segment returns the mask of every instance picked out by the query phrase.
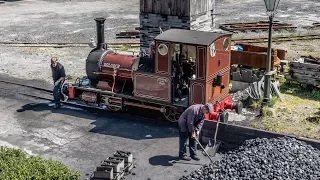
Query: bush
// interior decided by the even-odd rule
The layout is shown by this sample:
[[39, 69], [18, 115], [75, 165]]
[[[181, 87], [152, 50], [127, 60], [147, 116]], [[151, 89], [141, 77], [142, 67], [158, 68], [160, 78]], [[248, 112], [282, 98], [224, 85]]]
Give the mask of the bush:
[[3, 147], [0, 147], [0, 179], [3, 180], [42, 180], [46, 179], [55, 180], [65, 179], [70, 180], [76, 180], [80, 178], [80, 173], [72, 171], [72, 170], [60, 162], [52, 160], [48, 160], [37, 156], [29, 156], [25, 153], [19, 149], [15, 149]]

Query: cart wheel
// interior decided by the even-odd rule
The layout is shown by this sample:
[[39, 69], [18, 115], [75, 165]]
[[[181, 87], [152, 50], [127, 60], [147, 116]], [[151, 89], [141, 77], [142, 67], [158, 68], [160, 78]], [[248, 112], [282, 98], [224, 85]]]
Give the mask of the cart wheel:
[[224, 123], [227, 123], [229, 118], [229, 113], [227, 112], [222, 112], [224, 113], [220, 114], [220, 121]]
[[162, 111], [163, 114], [168, 121], [173, 122], [178, 122], [178, 120], [181, 114], [177, 108], [176, 107], [172, 107], [166, 106], [165, 108], [164, 106], [164, 111]]
[[242, 113], [243, 103], [242, 102], [238, 102], [236, 105], [236, 106], [235, 110], [237, 114], [241, 114]]

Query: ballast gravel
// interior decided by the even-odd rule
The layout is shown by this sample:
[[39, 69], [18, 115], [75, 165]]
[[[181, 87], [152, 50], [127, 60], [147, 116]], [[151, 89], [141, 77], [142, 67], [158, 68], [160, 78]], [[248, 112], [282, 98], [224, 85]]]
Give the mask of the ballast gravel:
[[237, 149], [224, 154], [221, 160], [217, 161], [213, 164], [206, 165], [187, 176], [183, 176], [180, 180], [247, 180], [252, 179], [269, 180], [320, 180], [320, 150], [316, 149], [302, 141], [287, 137], [281, 137], [279, 138], [271, 138], [273, 139], [260, 138], [248, 140], [241, 146]]

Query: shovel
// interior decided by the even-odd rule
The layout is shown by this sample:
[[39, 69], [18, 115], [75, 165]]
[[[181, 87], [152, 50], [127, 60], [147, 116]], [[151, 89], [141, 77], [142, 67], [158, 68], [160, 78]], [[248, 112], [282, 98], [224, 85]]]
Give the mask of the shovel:
[[211, 163], [215, 163], [214, 162], [211, 157], [207, 152], [205, 149], [198, 140], [197, 138], [194, 138], [197, 143], [201, 148], [208, 158], [210, 159]]
[[221, 117], [225, 115], [223, 114], [221, 114], [218, 119], [215, 131], [214, 140], [210, 139], [208, 143], [204, 149], [203, 151], [205, 156], [209, 155], [208, 154], [212, 157], [216, 157], [215, 156], [221, 144], [221, 141], [218, 141], [217, 138], [218, 129]]

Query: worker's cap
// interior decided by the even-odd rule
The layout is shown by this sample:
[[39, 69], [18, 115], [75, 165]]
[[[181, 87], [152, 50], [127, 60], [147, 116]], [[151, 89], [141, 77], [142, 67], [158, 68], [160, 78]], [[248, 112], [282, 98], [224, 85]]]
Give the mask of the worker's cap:
[[205, 106], [210, 114], [213, 112], [213, 107], [211, 103], [207, 103], [203, 106]]

